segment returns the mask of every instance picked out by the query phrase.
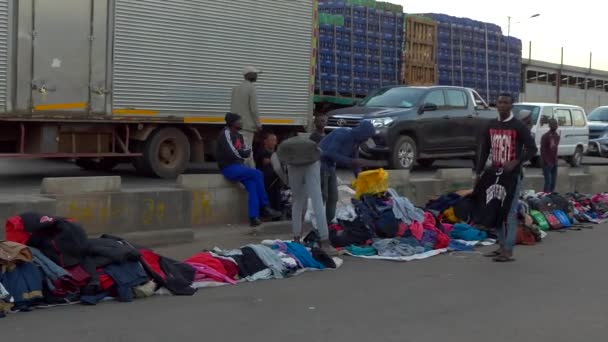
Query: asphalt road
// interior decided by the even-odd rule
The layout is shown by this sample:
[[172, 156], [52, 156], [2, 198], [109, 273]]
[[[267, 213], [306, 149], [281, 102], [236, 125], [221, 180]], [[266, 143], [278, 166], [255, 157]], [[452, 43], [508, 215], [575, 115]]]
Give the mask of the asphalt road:
[[[69, 161], [46, 160], [16, 160], [0, 159], [0, 194], [32, 194], [39, 193], [39, 189], [42, 179], [46, 177], [75, 177], [84, 176], [117, 175], [121, 176], [123, 187], [127, 189], [136, 188], [174, 186], [176, 180], [169, 180], [141, 177], [135, 174], [135, 170], [128, 164], [121, 165], [112, 172], [102, 172], [84, 171]], [[424, 169], [417, 167], [413, 170], [412, 177], [431, 177], [438, 168], [465, 168], [472, 167], [472, 163], [466, 160], [437, 161], [432, 167]], [[218, 172], [214, 162], [205, 164], [192, 165], [187, 173], [214, 173]], [[586, 157], [583, 163], [589, 165], [608, 165], [608, 159]], [[528, 173], [540, 173], [539, 169], [529, 169]]]
[[[608, 273], [603, 272], [605, 243], [608, 238], [608, 226], [598, 226], [593, 230], [552, 233], [541, 245], [517, 248], [515, 263], [495, 264], [478, 254], [444, 255], [421, 261], [406, 263], [368, 261], [346, 257], [344, 266], [336, 271], [307, 273], [290, 279], [266, 281], [219, 288], [201, 290], [192, 297], [155, 297], [128, 303], [109, 302], [93, 307], [76, 305], [15, 314], [0, 320], [2, 341], [62, 341], [66, 342], [125, 341], [216, 341], [365, 342], [369, 341], [422, 342], [452, 341], [457, 342], [504, 342], [523, 341], [538, 342], [603, 341], [608, 334], [608, 287]], [[160, 253], [181, 258], [210, 244], [208, 243], [161, 249]]]

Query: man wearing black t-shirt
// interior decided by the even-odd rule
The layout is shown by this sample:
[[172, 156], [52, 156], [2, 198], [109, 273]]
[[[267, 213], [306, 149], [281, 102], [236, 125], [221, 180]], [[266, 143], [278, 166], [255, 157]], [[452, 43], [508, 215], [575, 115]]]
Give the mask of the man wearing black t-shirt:
[[520, 188], [523, 177], [522, 165], [536, 155], [537, 148], [529, 130], [524, 123], [514, 117], [511, 111], [513, 106], [513, 97], [509, 94], [501, 94], [498, 99], [497, 106], [499, 114], [498, 120], [492, 120], [482, 134], [482, 141], [476, 170], [478, 182], [490, 154], [493, 168], [500, 168], [506, 173], [515, 173], [517, 185], [513, 187], [515, 191], [512, 202], [504, 205], [509, 205], [509, 212], [505, 221], [501, 227], [496, 227], [498, 232], [499, 247], [496, 251], [489, 254], [497, 262], [513, 261], [513, 251], [516, 240], [517, 228], [517, 212]]

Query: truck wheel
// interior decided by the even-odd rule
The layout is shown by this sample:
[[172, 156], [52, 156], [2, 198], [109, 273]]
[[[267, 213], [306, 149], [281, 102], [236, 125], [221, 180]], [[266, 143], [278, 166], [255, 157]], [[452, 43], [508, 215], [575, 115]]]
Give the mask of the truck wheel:
[[427, 168], [431, 167], [435, 161], [434, 159], [418, 159], [417, 161], [418, 165], [423, 166], [421, 167]]
[[583, 154], [583, 150], [580, 146], [578, 147], [577, 147], [573, 156], [567, 158], [568, 163], [573, 167], [578, 167], [582, 164]]
[[396, 142], [392, 151], [390, 160], [389, 161], [391, 168], [396, 169], [411, 169], [414, 164], [416, 160], [417, 153], [417, 149], [415, 141], [411, 137], [407, 136], [401, 136]]
[[85, 170], [98, 171], [110, 171], [115, 168], [118, 164], [118, 158], [102, 158], [98, 160], [91, 159], [85, 158], [80, 158], [75, 160], [75, 164], [81, 168]]
[[190, 144], [188, 139], [182, 131], [174, 127], [159, 128], [150, 135], [141, 148], [142, 157], [137, 157], [133, 164], [139, 172], [150, 176], [154, 176], [167, 179], [175, 178], [186, 170], [188, 166], [190, 158]]

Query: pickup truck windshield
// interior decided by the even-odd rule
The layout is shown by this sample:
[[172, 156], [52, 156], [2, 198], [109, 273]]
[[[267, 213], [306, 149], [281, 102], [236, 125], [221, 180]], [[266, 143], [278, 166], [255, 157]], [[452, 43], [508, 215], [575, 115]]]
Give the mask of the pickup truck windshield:
[[588, 121], [593, 121], [608, 122], [608, 108], [597, 108], [591, 112], [588, 117]]
[[418, 104], [425, 91], [424, 89], [401, 87], [397, 87], [393, 88], [383, 88], [378, 90], [360, 102], [360, 106], [369, 107], [380, 107], [403, 108], [411, 108]]
[[541, 108], [539, 106], [527, 105], [514, 105], [512, 111], [514, 115], [516, 118], [521, 119], [521, 111], [524, 110], [530, 111], [530, 122], [532, 123], [536, 123], [538, 119], [540, 112]]

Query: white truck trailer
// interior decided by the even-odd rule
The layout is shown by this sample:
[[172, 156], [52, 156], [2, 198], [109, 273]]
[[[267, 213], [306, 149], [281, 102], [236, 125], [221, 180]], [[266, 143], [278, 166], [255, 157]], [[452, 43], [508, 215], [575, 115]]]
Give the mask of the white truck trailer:
[[110, 170], [120, 161], [130, 160], [141, 173], [166, 178], [175, 177], [186, 169], [189, 162], [199, 162], [212, 150], [213, 142], [223, 123], [224, 114], [230, 110], [231, 89], [243, 80], [242, 71], [245, 66], [254, 66], [262, 71], [257, 87], [262, 123], [280, 131], [298, 130], [307, 125], [312, 115], [315, 61], [317, 0], [0, 0], [0, 158], [73, 158], [81, 167]]

